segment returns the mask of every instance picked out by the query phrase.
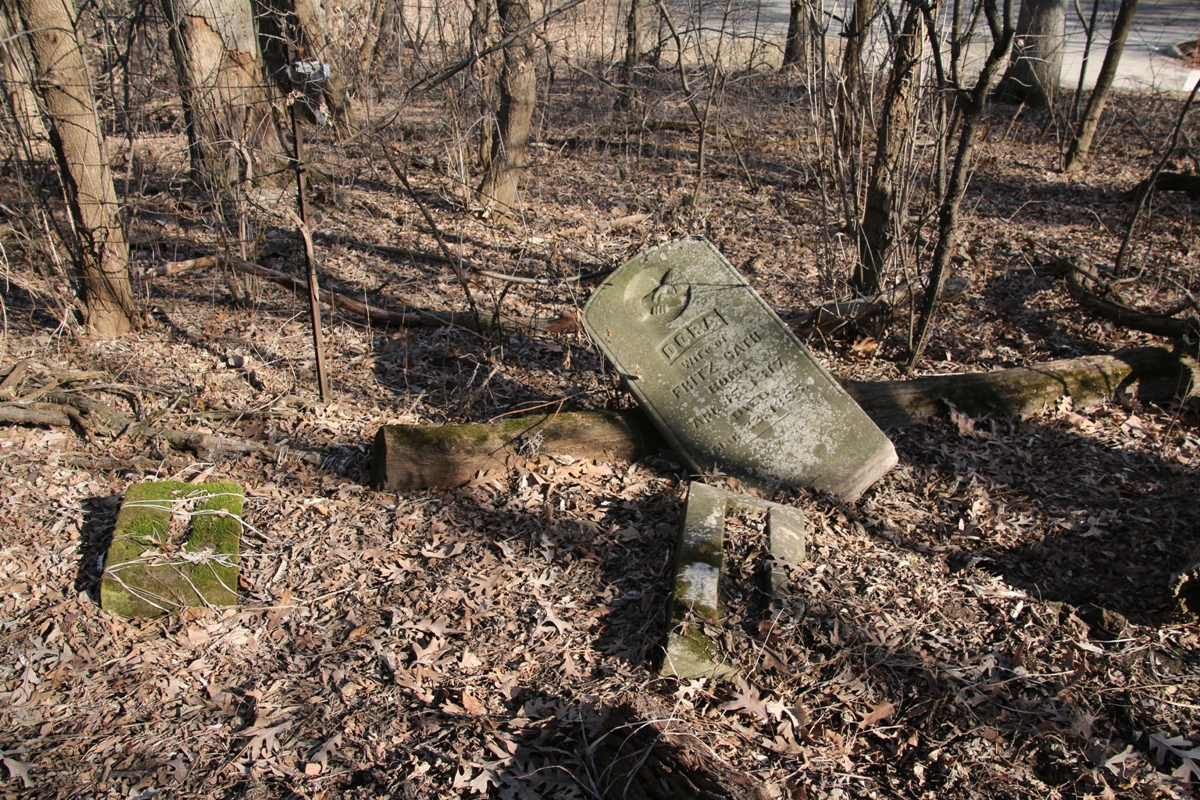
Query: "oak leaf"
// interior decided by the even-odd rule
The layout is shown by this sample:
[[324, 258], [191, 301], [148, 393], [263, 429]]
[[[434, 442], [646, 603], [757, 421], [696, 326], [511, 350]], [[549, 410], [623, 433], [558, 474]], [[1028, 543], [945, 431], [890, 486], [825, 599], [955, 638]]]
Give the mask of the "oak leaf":
[[33, 784], [29, 774], [32, 764], [4, 756], [1, 760], [9, 775], [10, 779], [15, 779], [19, 778], [22, 782], [23, 788], [31, 788]]
[[292, 726], [293, 722], [285, 722], [278, 725], [267, 727], [253, 726], [242, 733], [251, 738], [247, 746], [247, 750], [251, 758], [255, 760], [276, 753], [281, 749], [277, 736]]
[[891, 717], [896, 710], [894, 704], [886, 701], [876, 705], [857, 723], [859, 728], [862, 729], [883, 721]]
[[738, 676], [738, 695], [732, 700], [719, 705], [719, 710], [736, 711], [743, 712], [758, 716], [765, 721], [770, 721], [770, 716], [765, 703], [763, 702], [757, 689], [746, 681], [743, 677]]
[[479, 717], [487, 714], [486, 708], [469, 690], [464, 689], [462, 693], [462, 705], [464, 709], [469, 715]]

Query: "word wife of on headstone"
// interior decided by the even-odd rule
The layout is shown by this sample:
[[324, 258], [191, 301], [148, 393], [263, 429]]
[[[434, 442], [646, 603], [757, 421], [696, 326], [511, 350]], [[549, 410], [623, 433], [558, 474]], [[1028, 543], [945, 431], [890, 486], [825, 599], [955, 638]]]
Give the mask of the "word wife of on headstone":
[[812, 487], [852, 501], [898, 461], [891, 442], [733, 267], [707, 240], [683, 239], [652, 248], [624, 264], [599, 286], [583, 310], [584, 328], [623, 377], [632, 394], [688, 466], [699, 474], [716, 469], [754, 486]]

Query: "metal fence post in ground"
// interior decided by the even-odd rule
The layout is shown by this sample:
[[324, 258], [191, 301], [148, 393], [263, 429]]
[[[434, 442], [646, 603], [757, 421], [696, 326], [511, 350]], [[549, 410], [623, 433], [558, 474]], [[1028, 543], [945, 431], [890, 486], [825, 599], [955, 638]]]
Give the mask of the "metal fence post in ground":
[[325, 361], [319, 303], [319, 288], [317, 280], [316, 261], [312, 236], [309, 224], [303, 144], [297, 105], [305, 98], [306, 83], [322, 82], [327, 75], [328, 67], [318, 62], [319, 68], [314, 71], [310, 62], [293, 62], [288, 67], [288, 75], [293, 85], [293, 100], [290, 107], [293, 137], [293, 160], [297, 181], [297, 194], [301, 233], [303, 239], [313, 328], [313, 338], [320, 398], [322, 402], [329, 402], [331, 398], [331, 388]]

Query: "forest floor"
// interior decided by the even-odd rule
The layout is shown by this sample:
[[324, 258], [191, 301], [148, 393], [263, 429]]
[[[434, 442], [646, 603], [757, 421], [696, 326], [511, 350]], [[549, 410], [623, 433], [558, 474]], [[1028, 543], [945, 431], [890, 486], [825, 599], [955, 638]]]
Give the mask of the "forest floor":
[[[792, 597], [770, 604], [730, 589], [732, 610], [720, 636], [725, 658], [744, 670], [741, 682], [658, 678], [673, 547], [690, 475], [666, 454], [632, 463], [584, 461], [553, 452], [461, 488], [396, 494], [369, 488], [371, 438], [382, 424], [484, 421], [523, 410], [630, 407], [582, 332], [481, 334], [450, 326], [392, 329], [328, 308], [324, 317], [334, 401], [317, 404], [307, 301], [264, 281], [238, 306], [218, 268], [139, 281], [148, 317], [140, 332], [112, 341], [85, 341], [60, 325], [54, 274], [31, 242], [8, 243], [0, 372], [29, 359], [20, 395], [80, 370], [103, 372], [67, 384], [135, 418], [287, 448], [208, 460], [136, 437], [12, 425], [0, 427], [0, 795], [7, 797], [581, 797], [978, 798], [1193, 797], [1200, 766], [1200, 626], [1179, 609], [1167, 586], [1197, 542], [1200, 415], [1193, 401], [1160, 407], [1058, 403], [1029, 418], [942, 419], [891, 434], [901, 462], [855, 505], [796, 491], [775, 498], [801, 508], [809, 521], [809, 560], [791, 571]], [[837, 214], [818, 189], [800, 76], [745, 76], [721, 113], [702, 202], [693, 202], [695, 135], [683, 126], [640, 126], [611, 111], [613, 95], [590, 80], [557, 80], [534, 143], [520, 221], [504, 226], [464, 206], [441, 107], [414, 108], [392, 148], [454, 252], [493, 271], [550, 279], [546, 285], [474, 282], [483, 312], [570, 319], [596, 283], [560, 280], [614, 266], [649, 246], [682, 235], [707, 235], [784, 318], [840, 297], [846, 268]], [[1050, 265], [1065, 255], [1098, 267], [1112, 261], [1132, 205], [1125, 195], [1148, 171], [1180, 105], [1160, 98], [1117, 95], [1092, 168], [1080, 181], [1062, 177], [1057, 129], [1035, 113], [993, 108], [970, 191], [957, 270], [968, 289], [945, 306], [922, 373], [979, 371], [1139, 346], [1153, 340], [1086, 317]], [[145, 622], [117, 618], [95, 602], [101, 558], [126, 486], [163, 478], [237, 480], [247, 491], [240, 605]], [[320, 161], [316, 250], [329, 285], [381, 305], [464, 311], [464, 294], [445, 264], [379, 253], [369, 243], [438, 251], [432, 232], [375, 142], [335, 148], [314, 131], [310, 148]], [[220, 249], [219, 228], [173, 176], [184, 153], [177, 127], [136, 144], [135, 270]], [[1135, 263], [1147, 265], [1127, 296], [1152, 307], [1197, 277], [1197, 200], [1164, 192], [1139, 239]], [[833, 373], [859, 380], [900, 378], [908, 324], [903, 315], [807, 342]], [[265, 265], [300, 273], [300, 240], [281, 212], [294, 198], [288, 187], [257, 196]], [[687, 119], [669, 98], [649, 108], [653, 119]], [[749, 569], [744, 541], [731, 569]]]

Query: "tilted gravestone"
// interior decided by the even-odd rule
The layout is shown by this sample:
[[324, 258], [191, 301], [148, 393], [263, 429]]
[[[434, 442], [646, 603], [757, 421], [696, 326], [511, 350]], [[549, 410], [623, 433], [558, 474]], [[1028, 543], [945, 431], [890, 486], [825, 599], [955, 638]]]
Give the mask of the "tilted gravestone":
[[689, 487], [675, 559], [675, 584], [670, 608], [667, 644], [660, 674], [690, 679], [703, 677], [722, 678], [731, 676], [736, 670], [720, 661], [715, 640], [704, 628], [719, 625], [723, 612], [718, 586], [722, 567], [727, 513], [748, 510], [766, 511], [766, 532], [772, 563], [766, 588], [773, 597], [785, 594], [789, 578], [787, 567], [805, 561], [805, 522], [802, 513], [795, 508], [712, 487], [693, 480]]
[[127, 617], [156, 617], [191, 606], [228, 606], [237, 604], [241, 521], [245, 493], [238, 484], [215, 482], [198, 485], [172, 481], [137, 484], [128, 488], [119, 513], [105, 563], [101, 587], [101, 607]]
[[624, 264], [599, 286], [582, 311], [586, 331], [622, 375], [635, 398], [691, 469], [701, 474], [714, 468], [754, 485], [813, 487], [853, 501], [897, 462], [893, 444], [722, 255], [705, 239], [683, 239], [652, 248]]

